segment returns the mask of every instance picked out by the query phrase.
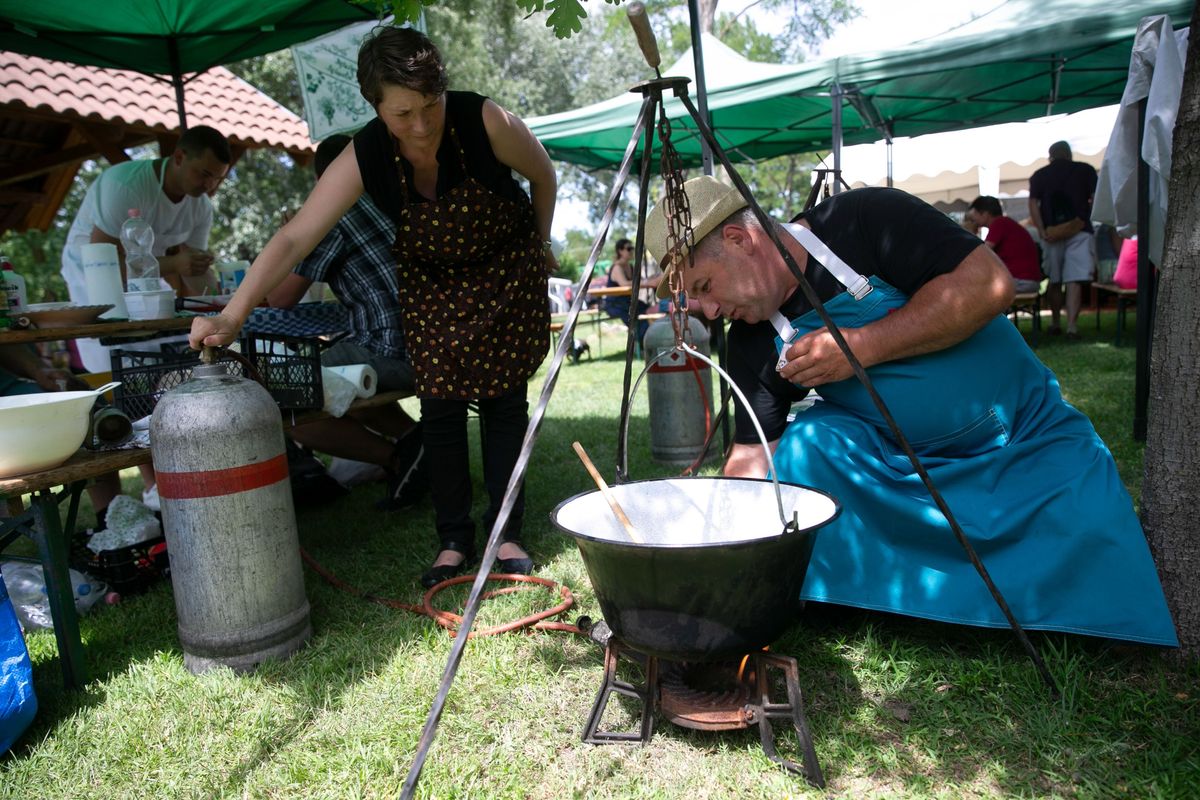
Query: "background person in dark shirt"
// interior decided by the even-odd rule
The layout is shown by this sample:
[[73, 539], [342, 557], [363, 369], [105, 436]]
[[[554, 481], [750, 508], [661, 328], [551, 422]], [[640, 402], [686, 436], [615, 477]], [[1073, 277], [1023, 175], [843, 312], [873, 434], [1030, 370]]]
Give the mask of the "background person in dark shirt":
[[1043, 241], [1046, 269], [1050, 281], [1047, 293], [1051, 309], [1052, 322], [1047, 332], [1052, 335], [1061, 333], [1060, 315], [1063, 306], [1064, 284], [1067, 316], [1067, 338], [1079, 339], [1077, 321], [1082, 305], [1082, 286], [1093, 279], [1096, 262], [1095, 242], [1090, 217], [1097, 176], [1095, 169], [1085, 162], [1074, 162], [1069, 144], [1063, 140], [1049, 146], [1050, 163], [1033, 173], [1030, 179], [1029, 209], [1031, 217]]
[[[776, 232], [815, 290], [985, 564], [1019, 621], [1026, 626], [1174, 646], [1177, 640], [1144, 535], [1110, 454], [1087, 418], [1064, 402], [1055, 379], [1003, 315], [1013, 297], [1012, 278], [991, 249], [933, 207], [894, 189], [867, 188], [833, 196]], [[666, 249], [667, 235], [660, 203], [645, 220], [646, 247], [668, 275], [676, 269], [690, 303], [710, 317], [728, 316], [730, 372], [762, 416], [779, 479], [826, 490], [841, 502], [841, 515], [818, 533], [801, 597], [964, 624], [1004, 627], [1007, 623], [896, 439], [799, 287], [799, 281], [737, 191], [709, 176], [686, 182], [695, 243], [694, 262]], [[732, 476], [763, 477], [765, 456], [739, 418], [737, 441], [725, 469]], [[821, 399], [787, 423], [788, 404], [807, 387], [815, 387]]]

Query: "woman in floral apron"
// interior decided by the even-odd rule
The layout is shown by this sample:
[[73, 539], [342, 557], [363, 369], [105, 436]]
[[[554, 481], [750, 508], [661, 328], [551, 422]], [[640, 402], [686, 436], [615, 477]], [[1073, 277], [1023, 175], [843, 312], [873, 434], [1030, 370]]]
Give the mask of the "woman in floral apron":
[[[420, 579], [426, 587], [458, 574], [474, 559], [475, 526], [470, 516], [471, 484], [466, 420], [468, 405], [478, 406], [481, 423], [485, 482], [490, 499], [483, 523], [491, 530], [528, 425], [526, 385], [548, 350], [547, 276], [558, 267], [548, 245], [557, 184], [549, 156], [521, 121], [477, 93], [446, 91], [447, 79], [438, 49], [423, 34], [408, 28], [380, 27], [364, 41], [359, 56], [359, 88], [378, 113], [327, 170], [297, 215], [270, 240], [223, 314], [193, 324], [192, 346], [230, 342], [254, 305], [310, 251], [364, 191], [397, 224], [395, 251], [406, 337], [422, 411], [425, 450], [441, 548], [431, 569]], [[513, 509], [499, 554], [499, 571], [528, 574], [533, 564], [518, 542], [523, 513], [523, 490]], [[529, 196], [512, 177], [514, 169], [530, 182]]]

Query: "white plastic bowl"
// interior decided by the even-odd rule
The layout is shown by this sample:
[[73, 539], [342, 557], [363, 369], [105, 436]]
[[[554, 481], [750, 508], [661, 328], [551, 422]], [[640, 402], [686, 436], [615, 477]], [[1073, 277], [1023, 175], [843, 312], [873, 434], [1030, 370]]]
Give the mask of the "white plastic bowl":
[[175, 292], [169, 288], [162, 290], [125, 292], [124, 299], [129, 318], [136, 320], [147, 320], [172, 318], [175, 313]]
[[88, 433], [91, 410], [97, 397], [120, 384], [113, 382], [92, 391], [52, 392], [37, 394], [0, 397], [0, 478], [6, 478], [57, 466], [65, 461], [80, 447]]

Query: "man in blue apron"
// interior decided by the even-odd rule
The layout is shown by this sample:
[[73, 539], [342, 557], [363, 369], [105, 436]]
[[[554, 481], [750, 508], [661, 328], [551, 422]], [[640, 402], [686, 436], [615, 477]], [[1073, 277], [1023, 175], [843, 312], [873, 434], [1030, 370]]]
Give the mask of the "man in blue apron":
[[[1110, 454], [1087, 418], [1062, 400], [1057, 381], [1003, 316], [1014, 293], [1009, 271], [985, 245], [936, 209], [896, 189], [867, 188], [836, 195], [777, 230], [781, 240], [833, 318], [1023, 626], [1172, 646], [1178, 643], [1144, 535]], [[972, 625], [1006, 627], [1006, 621], [842, 353], [802, 293], [795, 277], [738, 192], [709, 176], [686, 182], [695, 244], [694, 261], [666, 251], [667, 231], [660, 203], [646, 218], [645, 246], [664, 268], [663, 295], [675, 284], [709, 317], [730, 316], [728, 369], [751, 406], [737, 408], [737, 436], [725, 469], [726, 475], [764, 477], [768, 467], [750, 420], [751, 410], [761, 423], [782, 480], [827, 489], [843, 504], [843, 514], [819, 535], [801, 596], [817, 600]], [[788, 424], [789, 408], [813, 388], [820, 399]]]

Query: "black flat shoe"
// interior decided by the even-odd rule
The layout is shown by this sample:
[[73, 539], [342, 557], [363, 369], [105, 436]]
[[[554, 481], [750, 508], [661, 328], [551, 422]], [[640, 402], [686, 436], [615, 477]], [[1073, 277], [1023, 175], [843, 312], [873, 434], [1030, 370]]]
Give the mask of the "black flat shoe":
[[497, 564], [498, 568], [496, 572], [508, 574], [531, 575], [534, 565], [533, 560], [528, 557], [521, 558], [498, 559]]
[[468, 562], [466, 560], [456, 565], [445, 565], [433, 567], [421, 575], [420, 580], [421, 585], [426, 589], [431, 588], [437, 584], [455, 577], [464, 572]]
[[425, 588], [430, 588], [441, 582], [457, 576], [465, 572], [475, 559], [474, 547], [458, 542], [443, 542], [438, 555], [447, 550], [461, 553], [464, 557], [458, 564], [433, 566], [420, 576], [420, 583]]

